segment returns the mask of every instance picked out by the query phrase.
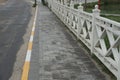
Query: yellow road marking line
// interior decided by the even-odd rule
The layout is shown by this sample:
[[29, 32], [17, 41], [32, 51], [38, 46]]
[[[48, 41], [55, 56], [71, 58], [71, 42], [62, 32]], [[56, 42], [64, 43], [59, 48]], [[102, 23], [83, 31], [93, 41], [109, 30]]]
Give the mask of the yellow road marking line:
[[33, 42], [29, 42], [28, 46], [28, 50], [32, 50], [32, 48]]
[[28, 80], [28, 76], [30, 65], [29, 67], [30, 63], [31, 62], [25, 62], [23, 69], [23, 71], [22, 75], [23, 73], [22, 78], [21, 80]]
[[34, 35], [34, 31], [32, 31], [31, 35], [33, 36]]
[[32, 52], [33, 40], [35, 28], [37, 15], [38, 8], [37, 6], [36, 11], [34, 21], [31, 34], [30, 39], [28, 44], [28, 48], [25, 61], [23, 68], [23, 70], [21, 80], [28, 80], [28, 76], [30, 67], [31, 53]]

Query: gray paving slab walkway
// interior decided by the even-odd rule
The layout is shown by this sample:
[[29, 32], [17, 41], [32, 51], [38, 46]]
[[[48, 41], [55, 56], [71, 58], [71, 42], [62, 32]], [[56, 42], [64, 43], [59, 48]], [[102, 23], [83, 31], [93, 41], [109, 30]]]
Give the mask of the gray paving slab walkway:
[[71, 33], [65, 26], [56, 16], [54, 13], [53, 13], [46, 7], [41, 4], [39, 4], [38, 7], [38, 14], [36, 27], [35, 34], [34, 38], [32, 55], [31, 60], [29, 76], [29, 80], [106, 80], [104, 75], [99, 71], [89, 57], [86, 55], [84, 50], [79, 46], [77, 41], [73, 36]]

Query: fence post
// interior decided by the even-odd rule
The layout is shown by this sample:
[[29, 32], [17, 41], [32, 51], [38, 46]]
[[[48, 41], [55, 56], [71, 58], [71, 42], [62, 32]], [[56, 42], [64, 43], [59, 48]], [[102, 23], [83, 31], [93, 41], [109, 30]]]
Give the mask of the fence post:
[[95, 18], [99, 16], [100, 16], [100, 10], [98, 9], [98, 5], [95, 5], [95, 9], [91, 10], [93, 11], [93, 15], [91, 16], [93, 16], [92, 23], [92, 30], [91, 43], [91, 55], [94, 51], [94, 43], [96, 38], [94, 37], [96, 36], [95, 29], [95, 25], [96, 27], [95, 22], [96, 21]]
[[66, 0], [65, 1], [64, 10], [64, 14], [65, 22], [66, 25], [68, 20], [67, 19], [68, 15], [67, 17], [68, 11], [66, 11], [66, 7], [68, 7], [68, 4]]
[[50, 0], [48, 0], [48, 6], [50, 9]]
[[53, 4], [52, 6], [53, 0], [50, 0], [50, 5], [51, 11], [53, 8]]
[[72, 2], [71, 0], [70, 7], [73, 8], [74, 8], [73, 0]]
[[72, 22], [72, 10], [74, 7], [73, 1], [71, 1], [70, 4], [70, 12], [69, 10], [70, 21], [69, 25], [71, 26]]
[[79, 3], [78, 9], [79, 11], [83, 11], [83, 8], [82, 3]]
[[61, 4], [63, 5], [64, 4], [63, 0], [61, 0]]
[[79, 16], [80, 16], [80, 12], [84, 11], [83, 10], [83, 8], [82, 3], [79, 3], [78, 10], [78, 21], [77, 34], [77, 39], [79, 39], [79, 36], [81, 28], [81, 20]]

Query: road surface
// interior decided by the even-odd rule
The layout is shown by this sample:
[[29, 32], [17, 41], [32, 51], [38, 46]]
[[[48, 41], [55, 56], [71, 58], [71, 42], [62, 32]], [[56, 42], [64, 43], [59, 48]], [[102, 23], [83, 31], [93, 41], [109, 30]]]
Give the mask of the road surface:
[[24, 0], [8, 0], [4, 5], [0, 5], [0, 80], [9, 80], [9, 79], [11, 76], [13, 71], [13, 67], [16, 60], [17, 54], [17, 53], [19, 50], [21, 46], [21, 45], [25, 43], [23, 40], [24, 33], [25, 35], [26, 33], [26, 29], [28, 28], [28, 24], [30, 20], [32, 15], [31, 14], [31, 5], [29, 5], [29, 3]]

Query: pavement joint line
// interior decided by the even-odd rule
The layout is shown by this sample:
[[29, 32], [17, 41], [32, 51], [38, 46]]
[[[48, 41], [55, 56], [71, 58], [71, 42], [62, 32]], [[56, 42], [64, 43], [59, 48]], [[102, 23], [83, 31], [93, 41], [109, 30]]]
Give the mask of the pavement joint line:
[[30, 67], [31, 55], [32, 51], [33, 41], [35, 29], [36, 22], [38, 9], [38, 5], [36, 8], [36, 10], [34, 20], [31, 33], [28, 45], [28, 47], [25, 60], [23, 67], [23, 70], [21, 80], [28, 80], [28, 76]]

